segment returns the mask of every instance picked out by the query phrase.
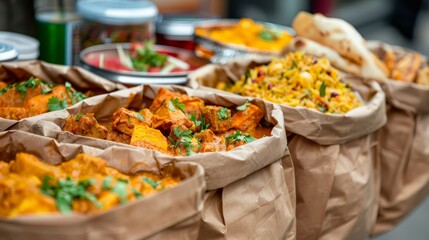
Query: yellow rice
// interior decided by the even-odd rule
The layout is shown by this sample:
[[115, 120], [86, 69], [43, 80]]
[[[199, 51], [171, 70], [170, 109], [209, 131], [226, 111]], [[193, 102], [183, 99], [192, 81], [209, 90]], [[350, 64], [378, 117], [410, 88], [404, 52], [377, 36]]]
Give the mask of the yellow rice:
[[344, 84], [339, 78], [337, 70], [331, 66], [329, 60], [325, 58], [318, 58], [299, 52], [290, 53], [284, 58], [278, 59], [274, 59], [267, 65], [259, 66], [248, 70], [244, 76], [232, 86], [224, 83], [219, 83], [217, 88], [242, 95], [265, 99], [269, 101], [294, 107], [301, 106], [327, 113], [331, 113], [342, 114], [362, 105], [350, 88], [349, 84]]

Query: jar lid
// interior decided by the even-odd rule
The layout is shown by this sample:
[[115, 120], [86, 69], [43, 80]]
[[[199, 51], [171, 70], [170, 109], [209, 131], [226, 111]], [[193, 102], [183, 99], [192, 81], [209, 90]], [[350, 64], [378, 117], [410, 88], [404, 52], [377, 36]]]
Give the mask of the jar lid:
[[210, 19], [216, 19], [214, 18], [208, 18], [191, 16], [183, 15], [184, 16], [178, 15], [173, 16], [162, 16], [157, 19], [156, 28], [156, 33], [163, 34], [173, 36], [193, 36], [194, 32], [194, 27], [198, 22]]
[[5, 43], [12, 46], [19, 54], [18, 59], [21, 60], [30, 60], [35, 59], [38, 57], [39, 53], [39, 41], [32, 37], [17, 33], [11, 32], [4, 32], [0, 31], [0, 42]]
[[81, 0], [77, 5], [78, 13], [85, 19], [91, 20], [107, 24], [128, 24], [143, 23], [151, 21], [157, 16], [158, 10], [156, 6], [151, 2], [144, 0], [136, 0], [132, 1], [128, 0]]
[[10, 61], [14, 60], [18, 57], [18, 53], [15, 48], [14, 48], [10, 45], [2, 43], [0, 43], [0, 62]]

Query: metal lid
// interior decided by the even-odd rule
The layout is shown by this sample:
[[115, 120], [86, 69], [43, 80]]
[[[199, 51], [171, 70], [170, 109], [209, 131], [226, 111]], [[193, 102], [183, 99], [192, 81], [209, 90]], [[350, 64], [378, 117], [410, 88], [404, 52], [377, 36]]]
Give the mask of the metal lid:
[[80, 0], [77, 5], [78, 12], [83, 18], [107, 24], [133, 24], [149, 22], [154, 20], [158, 13], [158, 9], [152, 2], [144, 0], [133, 0], [135, 1], [127, 0]]
[[0, 43], [0, 62], [11, 61], [15, 60], [18, 56], [18, 53], [15, 48], [14, 48], [10, 45], [2, 43]]
[[192, 37], [194, 33], [194, 25], [202, 21], [215, 18], [209, 18], [189, 16], [184, 15], [184, 16], [177, 15], [175, 16], [161, 16], [157, 19], [156, 28], [156, 32], [162, 34], [174, 36], [183, 36], [183, 37], [187, 36]]
[[19, 54], [18, 59], [21, 60], [32, 60], [37, 58], [39, 54], [39, 41], [34, 38], [22, 34], [10, 32], [1, 32], [0, 30], [0, 42], [8, 44], [14, 47]]

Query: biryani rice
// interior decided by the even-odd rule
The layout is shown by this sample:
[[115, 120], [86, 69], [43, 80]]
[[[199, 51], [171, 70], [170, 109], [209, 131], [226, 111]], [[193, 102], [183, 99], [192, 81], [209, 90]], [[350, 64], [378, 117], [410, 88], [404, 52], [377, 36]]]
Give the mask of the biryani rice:
[[324, 113], [337, 114], [342, 114], [362, 105], [362, 103], [353, 92], [348, 84], [341, 82], [338, 71], [332, 67], [328, 59], [324, 58], [319, 58], [299, 52], [289, 53], [285, 58], [274, 59], [268, 64], [249, 69], [234, 85], [228, 85], [224, 83], [219, 83], [216, 88], [245, 96], [262, 98], [275, 103], [284, 104], [294, 107], [300, 106], [317, 110]]

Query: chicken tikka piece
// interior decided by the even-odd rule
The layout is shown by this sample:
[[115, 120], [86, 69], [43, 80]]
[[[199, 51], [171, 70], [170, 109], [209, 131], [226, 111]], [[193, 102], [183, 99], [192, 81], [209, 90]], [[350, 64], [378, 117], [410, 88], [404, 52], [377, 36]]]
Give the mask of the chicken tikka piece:
[[[110, 119], [111, 124], [106, 128], [100, 125], [94, 117], [93, 113], [81, 114], [80, 119], [85, 119], [83, 123], [79, 123], [78, 115], [73, 115], [66, 119], [63, 130], [77, 134], [129, 144], [135, 146], [158, 151], [175, 156], [183, 156], [206, 152], [227, 151], [253, 141], [259, 138], [271, 135], [272, 126], [266, 123], [262, 124], [264, 113], [258, 106], [248, 102], [234, 108], [211, 105], [206, 105], [202, 99], [171, 91], [161, 87], [149, 108], [136, 109], [118, 108]], [[101, 122], [107, 119], [100, 119]]]

